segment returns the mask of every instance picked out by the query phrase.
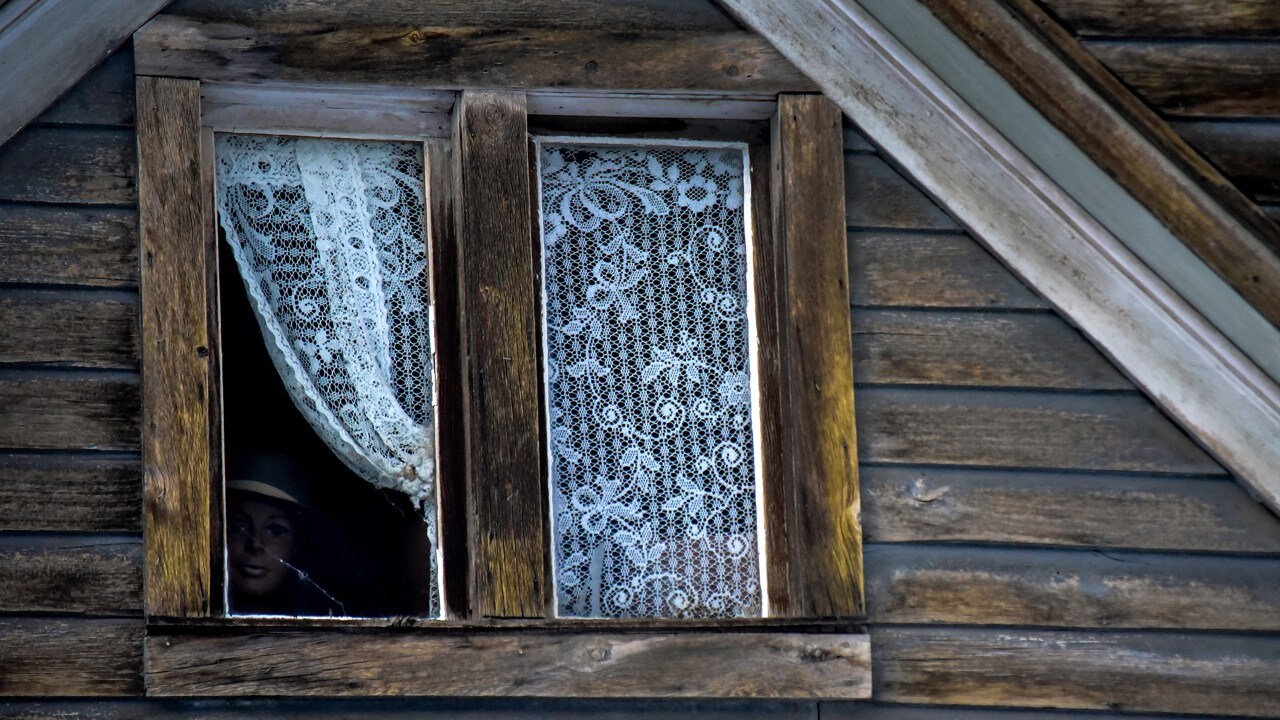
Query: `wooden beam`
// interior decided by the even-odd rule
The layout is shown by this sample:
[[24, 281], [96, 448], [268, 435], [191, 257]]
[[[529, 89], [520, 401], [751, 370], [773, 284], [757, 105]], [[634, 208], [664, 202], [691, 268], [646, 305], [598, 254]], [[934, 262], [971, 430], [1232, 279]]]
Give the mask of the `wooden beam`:
[[875, 696], [880, 702], [1011, 707], [1038, 706], [1064, 709], [1270, 717], [1280, 713], [1280, 686], [1273, 681], [1280, 670], [1280, 637], [1262, 635], [1156, 632], [1091, 632], [1020, 629], [892, 627], [871, 632], [876, 651]]
[[1266, 508], [1250, 498], [1240, 484], [1225, 476], [1172, 478], [1130, 473], [1126, 474], [1014, 471], [995, 469], [964, 469], [902, 465], [863, 468], [865, 539], [869, 542], [904, 542], [970, 544], [1014, 544], [1095, 548], [1122, 548], [1200, 553], [1251, 553], [1280, 554], [1280, 524]]
[[143, 460], [145, 480], [146, 606], [150, 615], [186, 617], [207, 615], [210, 611], [212, 578], [212, 506], [211, 427], [213, 331], [209, 326], [208, 278], [213, 249], [207, 244], [204, 215], [199, 82], [188, 80], [142, 77], [137, 80], [143, 358]]
[[[922, 0], [923, 4], [1017, 89], [1029, 102], [1149, 210], [1273, 325], [1280, 324], [1280, 231], [1233, 183], [1202, 157], [1137, 96], [1038, 6], [1034, 0]], [[1183, 73], [1164, 68], [1162, 75], [1182, 77]], [[1221, 83], [1221, 75], [1214, 73], [1212, 85]]]
[[780, 470], [790, 497], [786, 523], [789, 548], [789, 613], [794, 617], [858, 616], [863, 613], [859, 492], [854, 407], [845, 226], [842, 221], [844, 196], [842, 119], [838, 108], [820, 95], [782, 95], [773, 122], [771, 184], [772, 232], [777, 254], [776, 264], [784, 461]]
[[1135, 392], [1104, 395], [1007, 390], [997, 393], [974, 389], [874, 386], [859, 388], [858, 421], [862, 428], [860, 452], [866, 462], [922, 465], [1059, 469], [1180, 474], [1221, 474], [1223, 469], [1144, 396]]
[[853, 312], [855, 380], [860, 384], [1115, 391], [1134, 389], [1132, 384], [1092, 345], [1055, 313], [896, 311], [876, 309]]
[[6, 100], [0, 107], [0, 146], [44, 111], [83, 76], [98, 65], [170, 0], [40, 0], [26, 4], [25, 11], [9, 19], [0, 35], [0, 93]]
[[1016, 549], [903, 544], [874, 544], [866, 546], [869, 614], [880, 625], [905, 624], [989, 625], [1088, 628], [1169, 629], [1280, 632], [1280, 584], [1258, 581], [1280, 575], [1280, 558], [1257, 558], [1082, 550]]
[[993, 252], [1089, 335], [1131, 378], [1275, 510], [1280, 505], [1280, 387], [1142, 262], [1116, 237], [949, 88], [861, 7], [850, 0], [803, 0], [783, 6], [761, 0], [724, 0], [724, 5], [764, 35], [821, 84], [856, 124], [933, 196], [937, 198]]
[[136, 288], [138, 284], [138, 261], [137, 215], [135, 208], [115, 208], [25, 205], [1, 205], [0, 210], [0, 281], [14, 283]]
[[850, 284], [853, 304], [859, 307], [995, 309], [1000, 310], [1048, 310], [1052, 306], [1023, 283], [978, 243], [966, 235], [911, 232], [851, 232], [849, 238]]
[[135, 60], [139, 74], [191, 77], [207, 81], [278, 80], [309, 82], [373, 83], [448, 88], [515, 88], [689, 90], [715, 90], [762, 94], [812, 90], [812, 84], [756, 34], [737, 30], [694, 32], [561, 29], [421, 26], [398, 23], [376, 27], [348, 26], [323, 23], [277, 25], [245, 18], [245, 24], [206, 21], [161, 14], [135, 35]]
[[524, 93], [500, 91], [464, 91], [455, 108], [453, 188], [462, 205], [456, 213], [458, 242], [461, 250], [461, 322], [465, 355], [467, 472], [473, 608], [482, 617], [542, 618], [546, 605], [541, 422], [538, 387], [537, 312], [534, 275], [526, 109]]
[[1203, 37], [1241, 38], [1273, 37], [1280, 33], [1280, 8], [1271, 0], [1218, 0], [1208, 3], [1197, 0], [1146, 0], [1136, 3], [1125, 0], [1044, 0], [1044, 4], [1074, 32], [1082, 36]]
[[0, 363], [34, 363], [64, 367], [84, 367], [138, 370], [140, 356], [140, 343], [138, 322], [139, 300], [137, 292], [112, 290], [74, 290], [0, 289]]
[[139, 446], [140, 384], [137, 372], [86, 370], [54, 370], [31, 368], [6, 368], [0, 371], [0, 449], [137, 451]]
[[153, 634], [147, 638], [147, 689], [152, 696], [362, 696], [378, 695], [598, 698], [868, 698], [870, 693], [870, 649], [866, 635], [758, 633], [648, 633], [626, 634], [578, 633], [366, 634], [311, 632], [215, 636]]
[[143, 656], [142, 639], [146, 627], [141, 619], [96, 619], [29, 617], [0, 617], [0, 696], [37, 697], [71, 697], [134, 696], [143, 694]]
[[327, 24], [334, 27], [378, 27], [401, 23], [413, 26], [478, 27], [503, 29], [526, 28], [652, 31], [656, 30], [677, 31], [734, 30], [738, 26], [710, 0], [487, 0], [480, 2], [460, 0], [347, 0], [341, 3], [330, 0], [290, 0], [286, 2], [264, 2], [260, 0], [180, 0], [166, 9], [168, 13], [205, 21], [244, 22], [260, 21], [275, 24]]
[[1280, 114], [1280, 43], [1269, 37], [1267, 41], [1245, 42], [1192, 40], [1178, 41], [1156, 40], [1090, 40], [1085, 42], [1086, 48], [1148, 103], [1167, 115], [1178, 117], [1274, 117]]
[[[136, 455], [84, 452], [71, 454], [60, 453], [0, 453], [0, 531], [141, 532], [142, 483], [140, 462]], [[58, 487], [57, 502], [49, 502], [50, 488]]]
[[0, 613], [88, 613], [100, 615], [142, 615], [142, 543], [138, 536], [14, 534], [0, 536]]
[[202, 123], [218, 132], [241, 132], [363, 139], [419, 141], [425, 138], [449, 138], [452, 129], [449, 114], [456, 94], [448, 91], [435, 92], [400, 88], [353, 86], [316, 86], [304, 84], [254, 84], [202, 83]]
[[89, 128], [70, 126], [36, 126], [28, 129], [0, 148], [0, 200], [18, 202], [130, 206], [136, 205], [136, 154], [133, 131], [128, 128]]

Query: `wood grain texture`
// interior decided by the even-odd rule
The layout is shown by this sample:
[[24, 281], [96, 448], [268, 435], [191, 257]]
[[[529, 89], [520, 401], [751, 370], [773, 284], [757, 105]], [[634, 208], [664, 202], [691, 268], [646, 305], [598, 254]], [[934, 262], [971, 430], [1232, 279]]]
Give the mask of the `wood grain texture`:
[[0, 39], [0, 67], [5, 67], [5, 78], [10, 80], [3, 93], [8, 100], [0, 110], [0, 145], [4, 143], [45, 110], [87, 73], [92, 70], [165, 4], [165, 0], [40, 0], [33, 8], [7, 27]]
[[[1144, 391], [1190, 431], [1273, 509], [1280, 509], [1280, 486], [1274, 470], [1280, 463], [1280, 387], [1145, 263], [1139, 263], [1127, 246], [994, 127], [923, 64], [924, 42], [942, 42], [945, 31], [914, 4], [881, 4], [879, 11], [907, 21], [895, 25], [905, 35], [914, 27], [935, 31], [911, 51], [865, 8], [851, 0], [795, 0], [783, 6], [759, 0], [721, 0], [728, 11], [766, 37], [819, 84], [855, 123], [927, 191], [946, 199], [948, 208], [996, 254], [1090, 337]], [[985, 73], [976, 57], [956, 67]], [[1218, 292], [1214, 299], [1230, 306], [1233, 295]]]
[[416, 26], [517, 28], [601, 29], [651, 31], [735, 30], [737, 26], [710, 0], [488, 0], [479, 4], [468, 0], [352, 0], [342, 3], [333, 3], [326, 0], [180, 0], [166, 7], [165, 13], [210, 21], [277, 23], [326, 24], [343, 27], [384, 26], [398, 23]]
[[[844, 703], [828, 702], [821, 705], [822, 717], [826, 720], [1074, 720], [1083, 716], [1079, 712], [1048, 709], [984, 708], [967, 708], [919, 705], [906, 705], [872, 702]], [[1086, 716], [1092, 720], [1131, 720], [1132, 716], [1118, 712], [1092, 712]], [[1147, 720], [1191, 720], [1196, 716], [1165, 714], [1150, 714], [1145, 716]]]
[[133, 126], [135, 109], [133, 66], [133, 55], [130, 47], [124, 47], [114, 53], [96, 68], [91, 71], [59, 100], [37, 118], [36, 122], [46, 124], [75, 124]]
[[1038, 707], [1136, 712], [1191, 713], [1269, 717], [1280, 711], [1280, 686], [1273, 681], [1280, 671], [1280, 637], [1138, 632], [1078, 632], [1022, 629], [924, 629], [886, 628], [872, 631], [872, 642], [876, 650], [873, 672], [875, 698], [880, 701], [929, 704]]
[[133, 133], [125, 128], [88, 128], [69, 126], [30, 127], [0, 147], [0, 200], [48, 203], [69, 203], [91, 205], [133, 205], [136, 201], [136, 160]]
[[462, 271], [462, 326], [465, 340], [466, 376], [468, 502], [472, 560], [472, 604], [483, 617], [543, 617], [546, 603], [541, 458], [542, 450], [536, 330], [538, 313], [534, 285], [528, 148], [524, 94], [515, 92], [465, 91], [455, 108], [454, 187], [463, 205], [457, 215]]
[[1280, 626], [1280, 559], [1121, 552], [1072, 551], [868, 544], [865, 551], [868, 574], [868, 613], [877, 623], [1038, 626], [1084, 628], [1180, 629], [1276, 632]]
[[68, 454], [0, 453], [0, 530], [15, 531], [110, 532], [139, 532], [142, 495], [140, 460], [134, 455], [89, 453]]
[[[1280, 234], [1230, 181], [1199, 156], [1150, 109], [1101, 65], [1080, 43], [1044, 13], [1034, 0], [924, 0], [924, 5], [955, 31], [974, 52], [1000, 72], [1029, 103], [1067, 136], [1236, 291], [1247, 300], [1272, 324], [1280, 327]], [[1280, 63], [1274, 66], [1280, 79]]]
[[147, 640], [147, 687], [153, 696], [367, 696], [372, 695], [617, 698], [866, 698], [870, 691], [870, 651], [866, 635], [827, 634], [705, 633], [611, 635], [596, 633], [552, 634], [384, 635], [317, 632], [219, 637], [151, 635]]
[[142, 541], [138, 536], [0, 534], [0, 612], [21, 613], [89, 613], [97, 615], [140, 615], [142, 610]]
[[1101, 40], [1092, 40], [1085, 43], [1086, 48], [1146, 101], [1167, 115], [1182, 117], [1248, 117], [1280, 115], [1280, 44], [1269, 42]]
[[140, 354], [140, 334], [138, 325], [139, 299], [135, 292], [108, 290], [36, 290], [0, 288], [0, 362], [31, 363], [75, 367], [138, 369]]
[[279, 80], [359, 83], [468, 88], [574, 88], [672, 90], [727, 90], [745, 93], [769, 93], [812, 90], [812, 84], [757, 35], [739, 30], [699, 32], [636, 31], [633, 27], [607, 31], [561, 29], [416, 26], [400, 22], [378, 27], [350, 27], [327, 24], [244, 24], [200, 21], [162, 14], [135, 35], [136, 68], [140, 74], [175, 75], [211, 80]]
[[772, 184], [772, 151], [768, 145], [753, 145], [749, 147], [751, 256], [755, 314], [755, 341], [758, 402], [757, 465], [760, 469], [760, 492], [763, 505], [763, 528], [766, 616], [790, 617], [793, 613], [790, 595], [791, 551], [788, 529], [791, 488], [787, 485], [785, 431], [786, 413], [782, 398], [783, 373], [780, 343], [780, 263], [783, 257], [773, 235]]
[[1280, 202], [1280, 119], [1259, 119], [1238, 121], [1221, 121], [1205, 120], [1172, 122], [1171, 126], [1194, 147], [1201, 152], [1244, 192], [1259, 202]]
[[1077, 331], [1053, 313], [1016, 313], [856, 310], [853, 314], [855, 380], [859, 383], [943, 386], [1010, 387], [1070, 390], [1134, 390], [1133, 385]]
[[1042, 0], [1045, 6], [1080, 36], [1125, 37], [1219, 37], [1223, 38], [1270, 37], [1280, 34], [1280, 7], [1270, 0], [1215, 0], [1211, 3], [1192, 0], [1144, 0], [1140, 3], [1123, 0]]
[[[754, 700], [627, 700], [452, 698], [299, 699], [281, 698], [245, 699], [241, 698], [150, 701], [126, 699], [104, 700], [64, 700], [36, 699], [0, 700], [0, 718], [7, 720], [221, 720], [294, 720], [300, 716], [329, 719], [362, 717], [368, 720], [545, 720], [550, 717], [567, 720], [687, 720], [695, 715], [699, 720], [738, 720], [759, 718], [773, 720], [818, 720], [818, 706], [813, 702]], [[1060, 718], [1028, 718], [1024, 720], [1064, 720]], [[1120, 720], [1113, 716], [1097, 720]], [[862, 700], [856, 706], [866, 707]]]
[[443, 554], [444, 608], [448, 617], [470, 617], [470, 580], [468, 544], [466, 414], [464, 407], [464, 346], [460, 323], [460, 252], [457, 233], [456, 204], [452, 184], [454, 165], [448, 142], [431, 139], [426, 146], [431, 264], [431, 291], [434, 308], [437, 363], [435, 369], [438, 476], [441, 545]]
[[987, 392], [962, 390], [907, 389], [870, 387], [859, 390], [860, 455], [865, 462], [1083, 470], [1214, 474], [1222, 469], [1141, 395], [1079, 395], [1016, 391]]
[[146, 569], [146, 606], [149, 615], [186, 617], [207, 615], [210, 606], [212, 479], [210, 439], [211, 347], [208, 286], [211, 249], [206, 246], [202, 181], [199, 85], [196, 81], [142, 77], [137, 81], [139, 159], [139, 207], [142, 251], [143, 409], [142, 445], [145, 488]]
[[781, 471], [791, 499], [786, 518], [789, 547], [789, 612], [796, 617], [859, 616], [863, 611], [860, 512], [850, 330], [845, 311], [849, 303], [845, 229], [841, 223], [843, 192], [841, 113], [838, 108], [820, 95], [781, 95], [773, 123], [772, 170], [772, 236], [780, 257], [777, 264], [779, 365], [781, 369], [782, 439], [786, 449]]
[[1171, 551], [1275, 554], [1280, 552], [1280, 521], [1230, 477], [1173, 479], [1136, 475], [1081, 474], [904, 467], [863, 467], [865, 538], [870, 542], [935, 542], [984, 544], [1001, 543], [1073, 547], [1124, 548]]
[[963, 234], [884, 232], [851, 232], [848, 239], [852, 304], [859, 307], [988, 308], [1032, 310], [1051, 308], [1050, 304], [1028, 287], [971, 237]]
[[31, 284], [57, 284], [105, 287], [136, 287], [138, 282], [138, 260], [137, 215], [134, 209], [0, 204], [0, 282]]
[[915, 186], [878, 156], [852, 153], [845, 156], [845, 203], [847, 224], [851, 227], [866, 229], [954, 230], [961, 230], [953, 219]]
[[39, 697], [137, 696], [143, 692], [142, 651], [143, 624], [140, 619], [125, 620], [30, 618], [0, 617], [0, 696]]
[[0, 448], [14, 449], [83, 450], [134, 450], [138, 448], [140, 397], [140, 383], [136, 373], [105, 371], [65, 371], [29, 369], [7, 369], [0, 372]]

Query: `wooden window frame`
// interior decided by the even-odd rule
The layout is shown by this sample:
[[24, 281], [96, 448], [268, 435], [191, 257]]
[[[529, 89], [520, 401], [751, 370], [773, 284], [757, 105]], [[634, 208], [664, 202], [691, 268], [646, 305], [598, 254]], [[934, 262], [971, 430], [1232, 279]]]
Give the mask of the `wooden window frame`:
[[[454, 695], [574, 697], [718, 697], [867, 698], [870, 693], [870, 641], [861, 629], [864, 616], [844, 216], [841, 113], [819, 95], [733, 96], [724, 93], [401, 89], [299, 85], [266, 90], [185, 78], [138, 75], [137, 86], [142, 281], [147, 650], [147, 688], [152, 695]], [[769, 121], [769, 143], [751, 148], [756, 298], [759, 349], [768, 617], [730, 620], [554, 620], [550, 589], [539, 365], [536, 199], [531, 192], [529, 117], [685, 118], [723, 123]], [[220, 576], [222, 510], [217, 228], [213, 198], [213, 134], [215, 130], [425, 141], [436, 318], [441, 353], [458, 361], [439, 363], [440, 424], [462, 434], [440, 442], [441, 531], [448, 620], [222, 618]]]

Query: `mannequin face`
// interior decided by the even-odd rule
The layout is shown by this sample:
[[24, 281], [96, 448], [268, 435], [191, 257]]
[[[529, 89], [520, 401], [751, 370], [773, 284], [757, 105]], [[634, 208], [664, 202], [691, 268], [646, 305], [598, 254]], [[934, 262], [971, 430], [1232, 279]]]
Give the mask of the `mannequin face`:
[[239, 495], [232, 498], [228, 515], [228, 554], [229, 576], [232, 594], [249, 605], [258, 605], [257, 601], [269, 601], [284, 589], [295, 576], [295, 572], [287, 563], [292, 563], [299, 548], [298, 528], [294, 516], [279, 503], [254, 496]]

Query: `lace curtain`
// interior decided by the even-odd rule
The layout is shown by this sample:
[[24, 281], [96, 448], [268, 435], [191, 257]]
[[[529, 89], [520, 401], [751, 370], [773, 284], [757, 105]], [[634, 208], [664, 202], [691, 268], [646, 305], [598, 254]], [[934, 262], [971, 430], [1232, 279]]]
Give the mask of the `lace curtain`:
[[628, 148], [542, 144], [539, 151], [554, 552], [556, 607], [561, 617], [699, 617], [760, 616], [761, 604], [749, 353], [744, 218], [744, 159], [741, 149], [671, 146]]
[[[419, 145], [221, 134], [217, 138], [217, 198], [220, 221], [232, 250], [272, 359], [295, 405], [326, 444], [359, 476], [375, 485], [405, 492], [422, 511], [434, 546], [436, 535], [434, 453], [427, 259], [424, 232], [423, 161]], [[433, 615], [438, 612], [437, 590], [432, 586]]]

